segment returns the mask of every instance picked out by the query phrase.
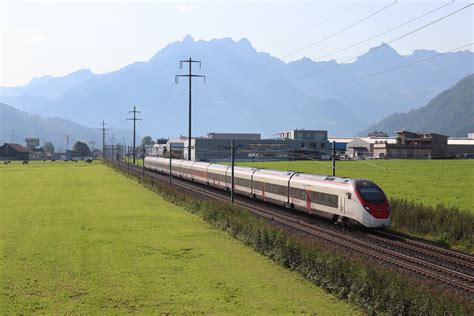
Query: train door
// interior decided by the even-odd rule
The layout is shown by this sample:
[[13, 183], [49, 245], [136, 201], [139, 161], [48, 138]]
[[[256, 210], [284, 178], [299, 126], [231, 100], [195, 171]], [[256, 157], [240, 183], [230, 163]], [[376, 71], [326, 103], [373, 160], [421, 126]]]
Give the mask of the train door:
[[341, 197], [340, 195], [340, 204], [339, 208], [341, 216], [342, 215], [344, 215], [346, 211], [346, 202], [347, 204], [346, 198], [343, 194]]

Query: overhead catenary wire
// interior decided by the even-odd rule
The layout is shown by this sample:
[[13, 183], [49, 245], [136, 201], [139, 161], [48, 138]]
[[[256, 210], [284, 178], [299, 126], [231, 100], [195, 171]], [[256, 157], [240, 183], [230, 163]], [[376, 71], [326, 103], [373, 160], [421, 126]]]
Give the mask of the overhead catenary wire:
[[354, 82], [359, 81], [373, 77], [387, 73], [401, 69], [420, 63], [446, 54], [474, 45], [474, 42], [472, 42], [467, 44], [463, 45], [442, 53], [435, 54], [431, 56], [412, 62], [395, 67], [363, 76], [348, 80], [344, 81], [337, 82], [329, 85], [323, 86], [315, 89], [305, 90], [307, 91], [311, 91], [319, 89], [323, 89], [346, 84]]
[[[370, 49], [370, 52], [373, 52], [377, 50], [387, 46], [390, 44], [395, 42], [424, 29], [449, 17], [454, 15], [464, 10], [465, 10], [474, 5], [474, 3], [472, 3], [454, 11], [426, 24], [406, 33], [395, 38], [377, 47]], [[306, 78], [336, 67], [341, 65], [347, 62], [363, 55], [367, 53], [367, 51], [362, 52], [364, 53], [359, 53], [351, 56], [345, 59], [339, 63], [333, 64], [329, 66], [300, 76], [289, 80], [287, 80], [271, 86], [267, 86], [266, 88], [270, 88], [286, 84]]]
[[418, 20], [444, 8], [454, 3], [456, 0], [451, 0], [451, 1], [422, 14], [394, 27], [372, 36], [363, 40], [350, 45], [328, 53], [326, 53], [317, 57], [313, 58], [313, 60], [318, 60], [335, 54], [346, 50], [367, 42], [374, 39], [391, 32]]
[[342, 33], [345, 31], [350, 29], [358, 25], [376, 15], [386, 10], [392, 6], [398, 3], [398, 0], [395, 0], [382, 8], [374, 12], [355, 22], [345, 27], [340, 30], [325, 37], [321, 39], [306, 46], [296, 50], [288, 54], [281, 57], [280, 58], [280, 59], [284, 59], [294, 55], [305, 50], [321, 43]]

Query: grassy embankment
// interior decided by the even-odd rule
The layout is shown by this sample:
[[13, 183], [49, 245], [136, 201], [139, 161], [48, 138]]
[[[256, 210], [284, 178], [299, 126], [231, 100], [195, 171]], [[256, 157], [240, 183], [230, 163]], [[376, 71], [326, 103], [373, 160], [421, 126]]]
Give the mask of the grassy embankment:
[[197, 200], [189, 196], [177, 192], [171, 187], [157, 185], [148, 179], [138, 179], [133, 176], [129, 176], [159, 194], [167, 200], [184, 207], [189, 211], [198, 215], [218, 229], [226, 232], [248, 246], [265, 255], [285, 267], [298, 272], [313, 283], [322, 287], [328, 291], [361, 307], [369, 314], [434, 314], [470, 314], [474, 309], [474, 305], [465, 298], [445, 292], [442, 288], [434, 287], [430, 283], [424, 284], [393, 272], [345, 252], [338, 252], [332, 247], [314, 242], [288, 233], [269, 224], [265, 221], [257, 218], [242, 208], [225, 203]]
[[245, 314], [264, 313], [269, 314], [294, 313], [343, 314], [360, 313], [357, 309], [316, 287], [295, 273], [287, 270], [244, 246], [224, 232], [215, 230], [196, 216], [191, 215], [182, 208], [168, 202], [131, 180], [97, 162], [91, 165], [60, 162], [34, 162], [24, 166], [15, 162], [7, 166], [0, 165], [0, 311], [7, 314], [56, 313], [91, 314], [130, 312], [155, 313], [234, 313]]
[[[337, 175], [356, 178], [364, 178], [372, 180], [382, 187], [392, 201], [393, 217], [394, 222], [393, 229], [406, 233], [433, 240], [455, 248], [469, 252], [473, 252], [474, 240], [474, 160], [372, 160], [368, 161], [336, 161]], [[320, 174], [332, 174], [331, 162], [311, 161], [281, 161], [279, 162], [247, 162], [238, 164], [263, 168], [278, 169]]]

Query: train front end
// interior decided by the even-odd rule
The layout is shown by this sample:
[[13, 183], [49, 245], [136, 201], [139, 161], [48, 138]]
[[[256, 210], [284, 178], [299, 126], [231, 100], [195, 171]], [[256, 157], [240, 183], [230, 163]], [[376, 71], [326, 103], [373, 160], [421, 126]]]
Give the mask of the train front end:
[[391, 211], [389, 202], [383, 190], [373, 182], [368, 180], [354, 180], [354, 192], [360, 204], [359, 207], [359, 222], [364, 226], [370, 228], [377, 228], [386, 227], [391, 225]]

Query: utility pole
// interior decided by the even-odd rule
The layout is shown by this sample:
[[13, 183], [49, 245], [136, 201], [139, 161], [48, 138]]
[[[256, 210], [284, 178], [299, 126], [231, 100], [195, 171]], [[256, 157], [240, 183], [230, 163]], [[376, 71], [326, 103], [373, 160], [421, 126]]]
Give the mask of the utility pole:
[[191, 56], [188, 60], [184, 60], [180, 61], [180, 69], [182, 69], [183, 63], [188, 63], [189, 65], [189, 73], [186, 75], [176, 75], [175, 78], [175, 82], [177, 85], [178, 81], [178, 77], [188, 77], [188, 84], [189, 92], [188, 90], [189, 96], [188, 95], [189, 101], [189, 109], [188, 134], [188, 160], [191, 160], [191, 129], [192, 125], [191, 121], [192, 111], [192, 78], [195, 77], [199, 77], [204, 78], [204, 84], [205, 82], [205, 76], [203, 75], [192, 74], [192, 63], [198, 63], [199, 65], [200, 70], [201, 68], [201, 62], [196, 60], [192, 60]]
[[70, 137], [72, 135], [68, 134], [63, 135], [65, 136], [66, 142], [66, 150], [68, 150], [68, 148]]
[[335, 177], [336, 175], [336, 150], [335, 141], [333, 141], [332, 144], [332, 176]]
[[[105, 138], [106, 130], [105, 126], [108, 124], [104, 122], [106, 121], [102, 121], [101, 125], [103, 126], [99, 129], [102, 131], [102, 151], [103, 157], [105, 160]], [[68, 143], [69, 141], [69, 135], [66, 136], [67, 142]]]
[[144, 176], [145, 173], [145, 144], [143, 144], [142, 147], [142, 159], [143, 157], [142, 172]]
[[11, 133], [10, 140], [11, 143], [14, 143], [15, 139], [15, 129], [13, 129], [15, 128], [11, 129]]
[[112, 135], [112, 154], [111, 152], [112, 156], [112, 162], [114, 159], [114, 132]]
[[172, 143], [170, 143], [169, 146], [170, 146], [169, 155], [169, 185], [171, 188], [172, 184]]
[[141, 121], [143, 120], [138, 118], [137, 119], [136, 114], [141, 112], [136, 110], [136, 106], [134, 106], [133, 111], [129, 111], [129, 113], [133, 113], [133, 118], [129, 118], [126, 120], [132, 120], [133, 122], [133, 163], [135, 166], [136, 148], [136, 121]]
[[234, 175], [235, 157], [235, 152], [234, 139], [232, 139], [231, 142], [231, 203], [234, 203], [234, 188], [235, 190]]

